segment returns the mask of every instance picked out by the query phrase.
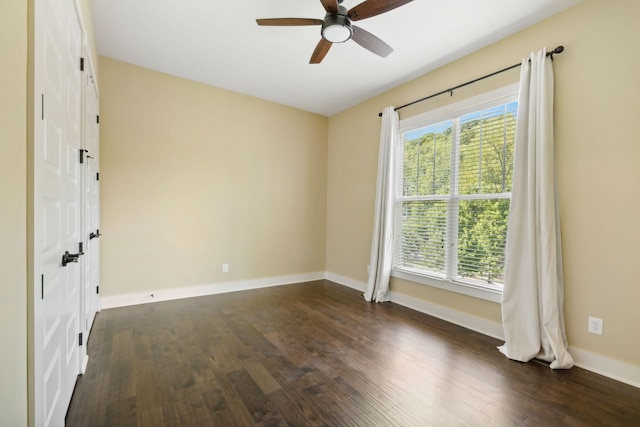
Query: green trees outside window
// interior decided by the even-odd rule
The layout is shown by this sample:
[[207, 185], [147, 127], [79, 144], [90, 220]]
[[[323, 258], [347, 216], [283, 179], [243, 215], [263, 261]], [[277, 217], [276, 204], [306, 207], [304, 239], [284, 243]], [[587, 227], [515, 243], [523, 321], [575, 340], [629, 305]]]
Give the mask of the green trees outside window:
[[396, 219], [396, 239], [395, 266], [429, 273], [445, 278], [487, 284], [502, 284], [504, 268], [504, 253], [511, 188], [517, 107], [517, 102], [512, 102], [405, 133], [399, 147], [400, 170], [398, 176]]

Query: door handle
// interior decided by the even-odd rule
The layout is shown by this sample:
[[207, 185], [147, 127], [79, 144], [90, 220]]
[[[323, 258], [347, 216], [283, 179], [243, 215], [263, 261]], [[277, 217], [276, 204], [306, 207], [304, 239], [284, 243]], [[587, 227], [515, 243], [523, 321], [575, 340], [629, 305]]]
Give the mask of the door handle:
[[69, 263], [73, 263], [71, 262], [77, 263], [80, 255], [82, 255], [79, 253], [75, 254], [71, 254], [67, 251], [65, 251], [65, 252], [62, 256], [62, 267], [64, 267]]

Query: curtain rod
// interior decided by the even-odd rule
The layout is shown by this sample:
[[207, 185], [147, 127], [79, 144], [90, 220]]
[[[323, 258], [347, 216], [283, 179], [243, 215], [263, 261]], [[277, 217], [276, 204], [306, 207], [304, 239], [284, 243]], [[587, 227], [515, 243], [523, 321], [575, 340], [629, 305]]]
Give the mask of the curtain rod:
[[[394, 108], [394, 112], [404, 108], [424, 101], [443, 94], [447, 93], [451, 93], [453, 96], [453, 91], [463, 87], [493, 76], [521, 66], [523, 64], [518, 63], [494, 72], [458, 85], [454, 87], [442, 91], [425, 97], [411, 102], [398, 107]], [[546, 53], [546, 56], [550, 56], [552, 60], [554, 54], [561, 54], [564, 50], [564, 46], [560, 45], [553, 50]], [[382, 111], [377, 115], [382, 118]]]

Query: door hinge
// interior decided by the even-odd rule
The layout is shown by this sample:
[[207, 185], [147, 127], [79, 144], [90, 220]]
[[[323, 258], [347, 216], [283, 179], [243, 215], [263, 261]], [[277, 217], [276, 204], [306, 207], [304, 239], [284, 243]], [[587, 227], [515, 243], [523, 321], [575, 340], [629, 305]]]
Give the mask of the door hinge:
[[96, 172], [96, 180], [99, 181], [99, 172]]
[[44, 297], [44, 276], [42, 273], [41, 278], [41, 298], [43, 301]]
[[99, 294], [99, 286], [96, 286], [96, 294]]
[[83, 242], [79, 242], [78, 245], [78, 251], [80, 255], [84, 255], [83, 248]]
[[79, 333], [79, 346], [82, 346], [83, 344], [83, 333], [81, 333], [83, 332]]
[[95, 116], [97, 117], [96, 121], [97, 119], [96, 123], [99, 124], [100, 122], [99, 115]]
[[84, 59], [82, 56], [80, 59], [80, 70], [83, 71], [84, 71]]

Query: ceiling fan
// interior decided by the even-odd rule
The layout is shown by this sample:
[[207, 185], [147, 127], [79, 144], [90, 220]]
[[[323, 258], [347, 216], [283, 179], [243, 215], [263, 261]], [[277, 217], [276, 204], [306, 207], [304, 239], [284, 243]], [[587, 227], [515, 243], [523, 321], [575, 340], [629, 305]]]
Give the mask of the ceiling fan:
[[257, 24], [261, 26], [298, 26], [321, 25], [321, 38], [310, 59], [310, 64], [316, 64], [321, 62], [328, 52], [332, 44], [345, 42], [351, 39], [364, 48], [382, 57], [388, 56], [393, 50], [389, 45], [374, 35], [357, 26], [351, 24], [351, 21], [361, 20], [387, 12], [412, 1], [413, 0], [367, 0], [348, 10], [341, 4], [344, 0], [320, 0], [326, 12], [324, 19], [299, 18], [282, 18], [256, 19]]

